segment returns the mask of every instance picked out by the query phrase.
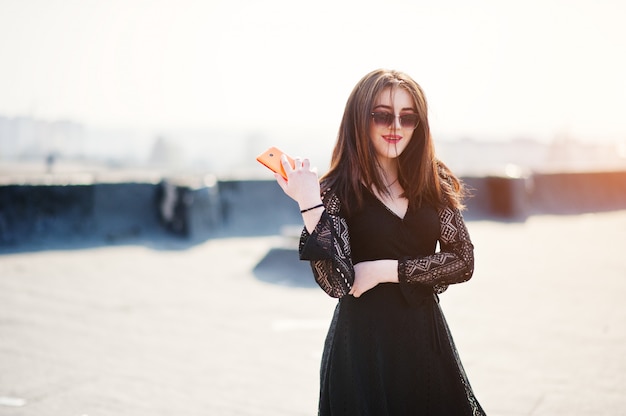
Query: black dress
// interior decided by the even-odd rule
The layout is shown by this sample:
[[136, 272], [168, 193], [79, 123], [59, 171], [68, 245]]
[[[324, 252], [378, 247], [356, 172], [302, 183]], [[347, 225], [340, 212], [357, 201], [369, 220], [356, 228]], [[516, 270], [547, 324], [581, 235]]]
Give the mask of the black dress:
[[[301, 258], [310, 258], [318, 283], [332, 296], [340, 297], [327, 337], [322, 360], [319, 409], [319, 415], [484, 415], [471, 389], [438, 302], [437, 292], [444, 291], [448, 284], [466, 280], [472, 275], [450, 279], [450, 269], [459, 275], [458, 266], [452, 264], [465, 254], [454, 253], [459, 241], [446, 241], [446, 248], [451, 251], [440, 257], [435, 252], [437, 243], [450, 216], [432, 207], [409, 208], [404, 218], [397, 216], [372, 194], [366, 191], [363, 209], [349, 217], [342, 216], [339, 201], [325, 197], [327, 208], [317, 229], [310, 236], [304, 231], [301, 243]], [[358, 298], [345, 294], [353, 280], [352, 263], [379, 259], [399, 259], [400, 284], [388, 283], [378, 285]], [[448, 210], [456, 215], [454, 228], [464, 227], [459, 212]]]

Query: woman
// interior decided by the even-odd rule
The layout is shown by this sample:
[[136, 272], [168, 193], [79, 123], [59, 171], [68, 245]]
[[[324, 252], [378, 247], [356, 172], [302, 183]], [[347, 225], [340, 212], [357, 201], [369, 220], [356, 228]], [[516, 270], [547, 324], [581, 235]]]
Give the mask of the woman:
[[305, 225], [300, 242], [300, 259], [310, 260], [316, 281], [331, 296], [339, 298], [327, 337], [322, 360], [319, 415], [484, 415], [483, 410], [472, 392], [438, 302], [438, 297], [450, 284], [468, 281], [473, 273], [473, 247], [461, 214], [462, 184], [443, 163], [436, 160], [427, 117], [427, 104], [421, 87], [405, 73], [378, 69], [368, 74], [355, 86], [346, 105], [329, 171], [319, 180], [307, 159], [296, 159], [294, 169], [283, 159], [287, 180], [277, 174], [276, 179], [284, 191], [299, 204]]

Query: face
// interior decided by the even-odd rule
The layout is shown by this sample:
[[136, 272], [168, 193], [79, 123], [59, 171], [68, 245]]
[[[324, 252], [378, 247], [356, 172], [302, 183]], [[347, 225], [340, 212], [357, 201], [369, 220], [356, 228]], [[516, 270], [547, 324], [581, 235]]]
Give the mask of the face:
[[[370, 123], [369, 132], [379, 161], [384, 164], [400, 156], [407, 146], [410, 141], [416, 126], [406, 125], [411, 123], [411, 118], [416, 118], [417, 112], [411, 95], [403, 88], [387, 88], [381, 92], [375, 101], [372, 113], [385, 113], [394, 116], [392, 121], [388, 124], [383, 122], [382, 124], [375, 122], [374, 117], [370, 117]], [[384, 119], [386, 115], [377, 115], [377, 119]], [[404, 117], [405, 121], [401, 123], [401, 116], [409, 116]]]

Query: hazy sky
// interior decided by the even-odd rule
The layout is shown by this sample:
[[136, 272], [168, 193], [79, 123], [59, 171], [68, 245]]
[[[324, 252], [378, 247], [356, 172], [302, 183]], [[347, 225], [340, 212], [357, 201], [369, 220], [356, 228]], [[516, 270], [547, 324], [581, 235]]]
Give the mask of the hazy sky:
[[44, 118], [67, 118], [93, 125], [163, 129], [216, 127], [237, 130], [259, 127], [295, 137], [304, 131], [329, 129], [334, 136], [349, 91], [364, 74], [380, 66], [407, 71], [424, 87], [430, 103], [434, 133], [451, 138], [502, 139], [525, 137], [549, 140], [559, 134], [587, 140], [626, 139], [626, 2], [619, 0], [540, 0], [408, 1], [320, 0], [305, 2], [289, 0], [224, 0], [0, 0], [0, 115], [31, 115]]

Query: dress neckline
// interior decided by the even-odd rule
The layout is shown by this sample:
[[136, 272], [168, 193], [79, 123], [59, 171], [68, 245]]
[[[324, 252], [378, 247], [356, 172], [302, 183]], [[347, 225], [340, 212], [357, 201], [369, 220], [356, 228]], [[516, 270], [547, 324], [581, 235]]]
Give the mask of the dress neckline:
[[401, 215], [392, 209], [386, 204], [371, 190], [367, 187], [368, 186], [363, 185], [367, 190], [368, 193], [388, 212], [393, 216], [401, 221], [404, 221], [410, 208], [410, 203], [408, 200], [407, 203], [406, 209], [403, 214], [404, 215]]

